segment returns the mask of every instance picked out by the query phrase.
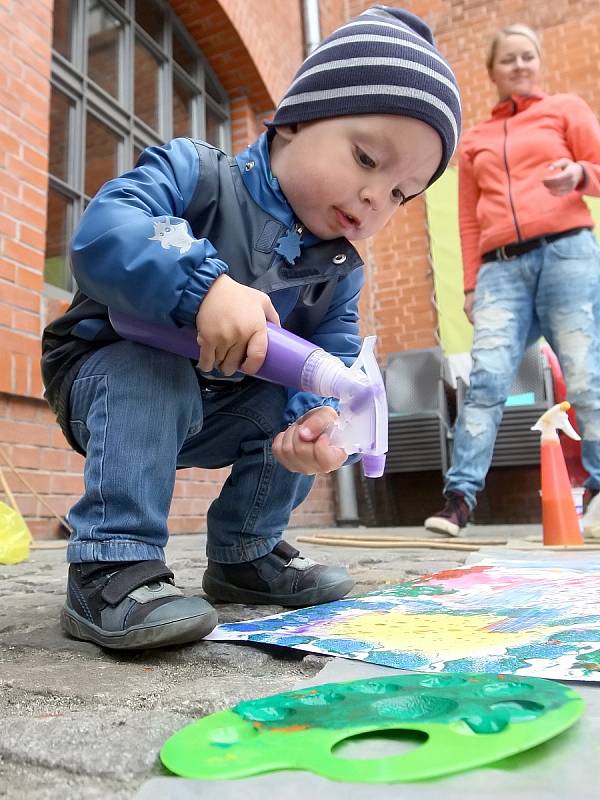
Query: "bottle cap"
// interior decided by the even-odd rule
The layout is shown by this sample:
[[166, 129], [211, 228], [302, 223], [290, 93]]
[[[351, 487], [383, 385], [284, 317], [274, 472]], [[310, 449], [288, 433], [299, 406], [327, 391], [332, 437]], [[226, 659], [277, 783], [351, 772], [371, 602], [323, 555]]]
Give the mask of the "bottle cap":
[[362, 466], [365, 477], [372, 478], [377, 478], [382, 476], [384, 471], [386, 459], [386, 455], [373, 455], [364, 453], [362, 457]]

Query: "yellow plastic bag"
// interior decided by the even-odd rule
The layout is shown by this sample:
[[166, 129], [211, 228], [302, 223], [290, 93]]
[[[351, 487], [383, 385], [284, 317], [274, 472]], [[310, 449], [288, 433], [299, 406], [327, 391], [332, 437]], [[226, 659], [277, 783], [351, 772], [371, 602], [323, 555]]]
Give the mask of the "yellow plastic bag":
[[21, 514], [0, 500], [0, 564], [15, 564], [28, 559], [31, 540], [31, 534]]

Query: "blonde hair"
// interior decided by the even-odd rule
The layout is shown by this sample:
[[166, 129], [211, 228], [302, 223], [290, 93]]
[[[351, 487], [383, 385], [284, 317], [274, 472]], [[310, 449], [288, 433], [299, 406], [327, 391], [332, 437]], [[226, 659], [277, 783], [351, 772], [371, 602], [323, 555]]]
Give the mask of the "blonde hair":
[[498, 31], [492, 40], [489, 47], [486, 59], [486, 66], [489, 71], [493, 67], [499, 43], [504, 38], [511, 35], [522, 35], [529, 39], [534, 46], [540, 59], [541, 57], [541, 46], [540, 41], [536, 33], [526, 25], [517, 23], [508, 26]]

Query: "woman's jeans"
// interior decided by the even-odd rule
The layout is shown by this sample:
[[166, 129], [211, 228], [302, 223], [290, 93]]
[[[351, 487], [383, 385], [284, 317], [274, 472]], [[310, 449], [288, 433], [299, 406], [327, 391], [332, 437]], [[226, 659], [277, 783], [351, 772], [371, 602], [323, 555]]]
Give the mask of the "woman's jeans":
[[223, 388], [198, 379], [197, 373], [188, 359], [123, 340], [96, 351], [83, 365], [73, 385], [70, 399], [71, 425], [74, 436], [86, 452], [84, 496], [72, 507], [68, 518], [74, 530], [66, 555], [71, 562], [165, 559], [163, 550], [168, 536], [167, 523], [177, 468], [198, 467], [213, 469], [233, 464], [232, 472], [207, 514], [207, 555], [210, 560], [231, 563], [253, 560], [270, 552], [281, 537], [293, 509], [307, 496], [314, 478], [288, 471], [272, 457], [272, 438], [282, 429], [287, 392], [283, 387], [247, 377], [240, 383], [227, 382]]
[[540, 247], [508, 261], [495, 261], [484, 264], [479, 274], [474, 299], [474, 338], [472, 351], [473, 365], [465, 401], [455, 427], [452, 465], [446, 476], [445, 492], [462, 492], [470, 509], [475, 508], [477, 491], [482, 490], [491, 461], [497, 432], [504, 406], [520, 364], [527, 343], [538, 338], [540, 331], [557, 355], [565, 378], [569, 400], [574, 406], [583, 440], [582, 462], [589, 475], [587, 487], [600, 490], [600, 250], [591, 231], [585, 230]]

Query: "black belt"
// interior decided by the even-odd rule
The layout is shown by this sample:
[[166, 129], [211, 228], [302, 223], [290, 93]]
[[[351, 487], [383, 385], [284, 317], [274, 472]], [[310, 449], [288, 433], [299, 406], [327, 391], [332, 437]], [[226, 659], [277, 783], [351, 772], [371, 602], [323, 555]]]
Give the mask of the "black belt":
[[584, 230], [589, 230], [589, 228], [584, 226], [570, 229], [554, 234], [542, 236], [519, 242], [506, 245], [485, 253], [482, 257], [482, 262], [485, 263], [495, 261], [508, 261], [540, 247], [544, 245], [565, 237], [574, 235]]

